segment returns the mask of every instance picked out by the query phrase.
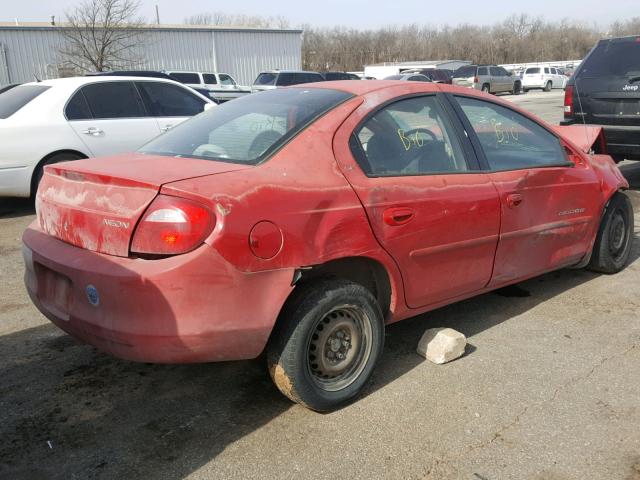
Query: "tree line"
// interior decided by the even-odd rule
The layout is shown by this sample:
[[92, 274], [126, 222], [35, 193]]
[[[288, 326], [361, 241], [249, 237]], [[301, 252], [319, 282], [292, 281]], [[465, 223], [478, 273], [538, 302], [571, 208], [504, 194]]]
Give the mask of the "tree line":
[[372, 30], [361, 30], [343, 27], [319, 28], [308, 25], [304, 27], [302, 61], [304, 69], [321, 71], [326, 70], [361, 71], [364, 65], [385, 62], [451, 59], [470, 60], [477, 63], [501, 64], [580, 59], [603, 37], [640, 34], [640, 17], [613, 23], [605, 32], [592, 25], [566, 20], [552, 22], [522, 14], [512, 16], [491, 26], [481, 26], [468, 24], [438, 27], [422, 25], [390, 26]]

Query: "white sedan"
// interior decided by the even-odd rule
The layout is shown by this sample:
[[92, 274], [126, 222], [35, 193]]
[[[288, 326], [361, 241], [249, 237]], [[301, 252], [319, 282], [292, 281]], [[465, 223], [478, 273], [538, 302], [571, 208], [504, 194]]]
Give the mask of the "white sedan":
[[34, 195], [45, 165], [63, 161], [134, 151], [154, 137], [215, 104], [210, 100], [178, 82], [155, 78], [129, 77], [76, 77], [23, 84], [0, 93], [0, 196], [28, 197]]

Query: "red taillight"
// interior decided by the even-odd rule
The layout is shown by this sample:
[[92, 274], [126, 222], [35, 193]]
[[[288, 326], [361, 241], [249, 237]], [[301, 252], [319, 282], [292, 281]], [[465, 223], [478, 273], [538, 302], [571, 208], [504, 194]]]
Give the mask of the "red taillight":
[[574, 114], [573, 102], [573, 98], [574, 86], [565, 86], [564, 107], [564, 117], [570, 117]]
[[135, 230], [130, 252], [138, 254], [163, 255], [171, 255], [185, 253], [192, 250], [203, 243], [214, 227], [215, 221], [213, 214], [204, 206], [192, 201], [172, 196], [160, 195], [149, 206]]
[[477, 84], [478, 82], [479, 84], [479, 78], [476, 76], [475, 75], [473, 82]]

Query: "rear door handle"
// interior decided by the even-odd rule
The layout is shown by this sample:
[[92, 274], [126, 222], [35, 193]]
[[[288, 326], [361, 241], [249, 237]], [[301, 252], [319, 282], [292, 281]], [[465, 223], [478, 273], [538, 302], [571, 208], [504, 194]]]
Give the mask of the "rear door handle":
[[100, 129], [96, 127], [90, 127], [80, 132], [86, 135], [95, 136], [99, 136], [103, 134], [103, 130]]
[[507, 204], [509, 208], [513, 208], [517, 207], [521, 204], [523, 200], [523, 196], [521, 194], [517, 193], [510, 193], [512, 194], [508, 194], [506, 198]]
[[409, 208], [403, 207], [393, 207], [395, 208], [390, 208], [384, 211], [383, 215], [383, 219], [386, 224], [392, 226], [398, 226], [403, 225], [409, 222], [414, 218], [415, 214], [413, 210]]

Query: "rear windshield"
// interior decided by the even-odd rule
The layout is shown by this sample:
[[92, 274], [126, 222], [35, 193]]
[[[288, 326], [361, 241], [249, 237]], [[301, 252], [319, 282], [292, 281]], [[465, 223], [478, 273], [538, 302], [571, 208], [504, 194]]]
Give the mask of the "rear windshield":
[[307, 83], [320, 82], [325, 81], [324, 77], [317, 73], [303, 72], [285, 72], [280, 74], [277, 80], [276, 85], [281, 86], [289, 86], [298, 84]]
[[472, 77], [476, 75], [476, 67], [473, 67], [470, 66], [466, 67], [461, 67], [453, 73], [453, 78], [467, 78]]
[[191, 84], [200, 84], [200, 79], [197, 73], [178, 72], [174, 72], [169, 75], [173, 78], [182, 83]]
[[254, 85], [275, 85], [275, 81], [277, 77], [277, 73], [263, 73], [259, 74], [254, 83]]
[[50, 88], [49, 86], [35, 85], [21, 85], [0, 93], [0, 119], [6, 119], [15, 113], [35, 98]]
[[187, 157], [253, 165], [258, 164], [276, 151], [290, 139], [320, 116], [352, 96], [348, 93], [330, 89], [312, 89], [294, 88], [292, 89], [276, 89], [243, 97], [216, 107], [183, 123], [153, 140], [139, 150], [144, 153], [181, 157]]
[[580, 70], [580, 76], [593, 77], [607, 76], [630, 77], [640, 76], [640, 37], [631, 38], [617, 39], [599, 43], [587, 58], [583, 66]]
[[539, 74], [540, 72], [540, 68], [528, 68], [525, 70], [525, 74]]

